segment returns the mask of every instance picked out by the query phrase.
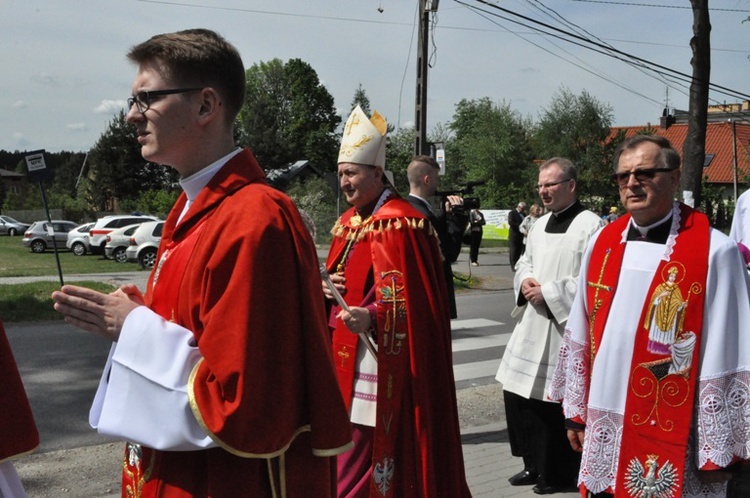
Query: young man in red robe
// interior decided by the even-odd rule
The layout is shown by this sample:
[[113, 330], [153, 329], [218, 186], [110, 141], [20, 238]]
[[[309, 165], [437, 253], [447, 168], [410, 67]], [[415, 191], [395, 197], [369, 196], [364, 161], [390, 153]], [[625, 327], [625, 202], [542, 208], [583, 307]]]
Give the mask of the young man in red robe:
[[0, 414], [0, 497], [15, 498], [23, 498], [27, 496], [13, 464], [11, 460], [33, 451], [39, 446], [39, 437], [29, 402], [9, 343], [2, 322], [0, 322], [0, 396], [0, 406], [3, 410]]
[[245, 97], [245, 69], [235, 48], [217, 34], [207, 30], [191, 30], [156, 36], [130, 50], [129, 59], [139, 66], [126, 119], [135, 126], [144, 159], [176, 168], [184, 191], [166, 220], [163, 237], [144, 297], [134, 286], [124, 286], [110, 296], [70, 285], [53, 294], [57, 308], [70, 323], [115, 341], [89, 419], [98, 432], [128, 441], [123, 468], [123, 496], [209, 497], [333, 496], [335, 489], [335, 456], [352, 446], [344, 405], [337, 390], [314, 243], [290, 198], [266, 185], [263, 172], [250, 151], [234, 146], [232, 126]]
[[[335, 224], [327, 265], [334, 286], [343, 296], [344, 303], [331, 302], [330, 325], [333, 330], [333, 351], [340, 389], [350, 412], [355, 448], [339, 457], [338, 497], [425, 497], [448, 496], [455, 498], [470, 496], [465, 479], [453, 377], [449, 310], [446, 285], [436, 233], [425, 217], [384, 183], [385, 143], [386, 122], [376, 111], [370, 120], [358, 106], [346, 122], [338, 163], [341, 190], [352, 207]], [[332, 289], [324, 287], [327, 297], [334, 300]]]

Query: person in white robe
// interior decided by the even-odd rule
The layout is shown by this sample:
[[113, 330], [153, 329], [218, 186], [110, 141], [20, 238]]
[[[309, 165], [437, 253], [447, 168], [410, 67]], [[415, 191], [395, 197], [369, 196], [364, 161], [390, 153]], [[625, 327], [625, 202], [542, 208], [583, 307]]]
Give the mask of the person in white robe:
[[579, 455], [571, 451], [565, 435], [564, 419], [560, 405], [545, 398], [556, 363], [566, 320], [577, 289], [576, 285], [582, 255], [589, 239], [604, 224], [599, 216], [585, 209], [577, 199], [576, 170], [572, 162], [563, 158], [552, 158], [540, 166], [538, 186], [541, 200], [550, 212], [539, 219], [528, 232], [526, 250], [517, 263], [514, 279], [516, 306], [511, 315], [519, 320], [506, 348], [496, 378], [502, 384], [512, 453], [523, 458], [524, 469], [510, 478], [511, 485], [534, 485], [534, 493], [548, 494], [574, 486], [578, 468]]
[[[624, 444], [633, 444], [623, 438], [627, 404], [635, 399], [629, 393], [631, 367], [642, 311], [652, 298], [650, 290], [661, 261], [673, 261], [682, 233], [681, 220], [683, 205], [673, 201], [680, 179], [679, 155], [664, 138], [639, 136], [626, 140], [615, 153], [615, 180], [618, 184], [622, 202], [629, 214], [621, 225], [606, 227], [621, 230], [620, 243], [625, 245], [616, 285], [605, 290], [613, 293], [607, 316], [596, 315], [601, 309], [590, 309], [587, 299], [587, 278], [592, 254], [604, 230], [593, 237], [584, 255], [576, 298], [569, 317], [550, 393], [551, 399], [562, 399], [571, 447], [583, 453], [578, 486], [595, 496], [637, 496], [649, 476], [630, 470], [641, 469], [637, 464], [630, 465], [626, 476], [617, 475]], [[737, 245], [718, 230], [708, 228], [708, 259], [700, 345], [694, 332], [685, 330], [671, 345], [668, 374], [683, 374], [690, 370], [693, 349], [699, 348], [694, 406], [686, 412], [693, 417], [687, 440], [684, 475], [681, 479], [681, 496], [725, 497], [725, 482], [731, 475], [725, 468], [750, 456], [750, 404], [747, 393], [750, 389], [750, 336], [747, 329], [750, 319], [750, 284]], [[650, 454], [647, 464], [655, 473], [651, 476], [662, 488], [656, 496], [680, 496], [669, 462], [659, 462]], [[592, 343], [594, 318], [605, 321], [601, 338]], [[618, 478], [625, 480], [627, 490], [616, 489]], [[649, 425], [665, 423], [657, 419]], [[596, 275], [605, 272], [594, 267]]]

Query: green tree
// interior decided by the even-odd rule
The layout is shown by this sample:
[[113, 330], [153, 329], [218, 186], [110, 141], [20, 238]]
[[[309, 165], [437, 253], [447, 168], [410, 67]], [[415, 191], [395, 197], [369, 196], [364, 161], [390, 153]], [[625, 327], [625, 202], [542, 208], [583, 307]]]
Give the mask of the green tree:
[[178, 176], [176, 171], [170, 168], [145, 161], [142, 157], [137, 140], [135, 128], [126, 121], [125, 112], [121, 110], [114, 118], [89, 153], [86, 196], [94, 210], [104, 211], [113, 210], [115, 206], [114, 200], [120, 203], [136, 200], [143, 191], [175, 188]]
[[496, 104], [489, 97], [472, 100], [462, 100], [457, 104], [453, 119], [449, 126], [454, 135], [446, 144], [446, 175], [441, 181], [445, 186], [466, 184], [467, 181], [486, 181], [485, 185], [477, 188], [475, 194], [479, 195], [483, 208], [509, 208], [522, 199], [530, 200], [536, 196], [534, 188], [537, 170], [534, 166], [530, 137], [531, 122], [522, 117], [506, 103]]
[[264, 169], [269, 170], [284, 167], [298, 160], [307, 159], [320, 168], [329, 171], [335, 168], [339, 140], [336, 130], [341, 121], [335, 110], [334, 99], [320, 82], [316, 72], [310, 65], [299, 59], [291, 59], [285, 64], [279, 58], [253, 65], [246, 71], [247, 87], [246, 100], [239, 117], [247, 142], [240, 144], [250, 146]]
[[543, 112], [534, 132], [535, 153], [538, 159], [546, 159], [557, 156], [565, 157], [573, 161], [578, 168], [580, 188], [579, 192], [583, 198], [608, 203], [614, 194], [610, 178], [611, 173], [610, 162], [614, 147], [620, 142], [615, 140], [607, 142], [613, 118], [612, 106], [600, 102], [584, 90], [579, 96], [563, 87], [554, 95], [550, 104]]
[[330, 231], [337, 219], [336, 196], [324, 179], [311, 175], [303, 180], [295, 181], [286, 192], [295, 202], [299, 210], [309, 217], [312, 221], [311, 225], [313, 234], [317, 243], [330, 243], [331, 239]]
[[360, 83], [355, 91], [353, 99], [351, 103], [351, 107], [352, 111], [358, 104], [363, 111], [367, 116], [371, 116], [370, 101], [361, 83]]

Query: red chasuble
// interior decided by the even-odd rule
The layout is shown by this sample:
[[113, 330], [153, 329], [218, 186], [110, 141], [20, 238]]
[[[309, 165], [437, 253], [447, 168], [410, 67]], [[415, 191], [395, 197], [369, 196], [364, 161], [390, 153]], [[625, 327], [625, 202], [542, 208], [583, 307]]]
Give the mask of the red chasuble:
[[[392, 196], [368, 219], [359, 221], [353, 208], [343, 214], [334, 227], [327, 267], [330, 273], [337, 271], [338, 263], [346, 258], [347, 247], [351, 246], [352, 257], [346, 264], [347, 292], [345, 296], [349, 304], [357, 305], [373, 291], [377, 309], [378, 374], [377, 413], [372, 461], [371, 497], [470, 497], [465, 478], [452, 365], [450, 320], [446, 286], [437, 238], [423, 215], [404, 200]], [[334, 334], [334, 358], [342, 391], [347, 402], [351, 401], [357, 335], [347, 332], [339, 319]], [[367, 275], [372, 270], [372, 287], [367, 288]]]
[[[645, 496], [647, 485], [660, 496], [680, 496], [684, 480], [686, 457], [697, 382], [710, 239], [708, 218], [685, 205], [680, 205], [681, 226], [669, 260], [662, 260], [658, 266], [640, 314], [630, 369], [621, 443], [615, 487], [620, 495], [625, 489], [629, 496]], [[628, 215], [620, 218], [603, 229], [593, 250], [587, 276], [587, 300], [590, 317], [591, 348], [589, 362], [594, 364], [618, 280], [626, 244], [622, 240], [622, 235], [632, 218]]]
[[33, 416], [19, 372], [3, 326], [0, 321], [0, 406], [3, 410], [0, 414], [0, 462], [31, 452], [39, 446], [39, 437]]
[[176, 222], [186, 201], [183, 193], [167, 219], [155, 267], [148, 284], [146, 303], [158, 314], [191, 330], [203, 358], [193, 370], [188, 387], [191, 406], [198, 421], [220, 447], [201, 451], [167, 452], [129, 445], [124, 465], [123, 496], [208, 497], [334, 496], [335, 490], [335, 456], [350, 447], [351, 435], [347, 415], [336, 385], [316, 253], [311, 237], [290, 198], [265, 184], [262, 171], [248, 149], [231, 159], [200, 193], [178, 226]]

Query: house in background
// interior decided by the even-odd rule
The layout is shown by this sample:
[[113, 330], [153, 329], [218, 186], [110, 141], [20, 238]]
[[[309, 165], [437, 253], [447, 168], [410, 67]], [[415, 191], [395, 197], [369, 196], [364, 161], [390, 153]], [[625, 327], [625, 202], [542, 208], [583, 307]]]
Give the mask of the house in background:
[[[750, 186], [750, 100], [737, 104], [724, 104], [709, 107], [705, 149], [706, 157], [702, 176], [709, 185], [721, 187], [724, 199], [734, 199]], [[677, 110], [670, 112], [666, 109], [657, 127], [648, 123], [644, 126], [612, 127], [610, 140], [616, 137], [619, 132], [624, 132], [626, 138], [641, 133], [657, 135], [667, 138], [675, 149], [682, 155], [683, 146], [687, 133], [687, 112]]]

